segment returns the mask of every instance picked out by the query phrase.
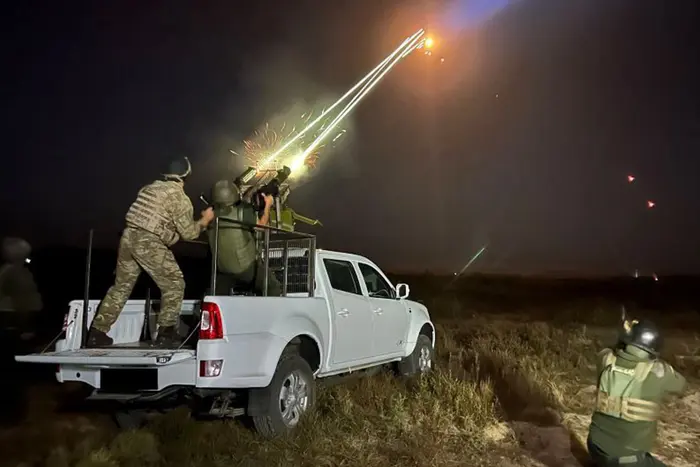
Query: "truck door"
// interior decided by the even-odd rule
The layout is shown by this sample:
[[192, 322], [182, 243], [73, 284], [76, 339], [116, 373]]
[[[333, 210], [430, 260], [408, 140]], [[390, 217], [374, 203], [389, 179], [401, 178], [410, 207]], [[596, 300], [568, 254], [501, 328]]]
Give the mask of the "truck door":
[[333, 334], [331, 359], [334, 364], [341, 364], [369, 358], [374, 355], [373, 342], [373, 316], [368, 299], [364, 296], [354, 267], [349, 261], [324, 258], [324, 265], [327, 272], [332, 290], [332, 308]]
[[358, 262], [358, 267], [363, 280], [374, 321], [374, 351], [377, 356], [387, 356], [403, 352], [403, 345], [406, 338], [409, 320], [407, 310], [403, 300], [396, 299], [395, 290], [380, 272], [374, 267], [366, 263]]

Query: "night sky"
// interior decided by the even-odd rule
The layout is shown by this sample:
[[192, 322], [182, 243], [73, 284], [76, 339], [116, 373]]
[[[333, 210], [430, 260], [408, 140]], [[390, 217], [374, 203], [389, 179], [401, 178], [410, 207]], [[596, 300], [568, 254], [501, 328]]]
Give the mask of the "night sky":
[[[700, 132], [698, 0], [566, 0], [468, 1], [353, 0], [280, 2], [260, 0], [253, 2], [212, 1], [22, 2], [4, 9], [4, 155], [1, 175], [3, 234], [22, 234], [37, 245], [81, 243], [92, 225], [105, 242], [115, 247], [124, 215], [138, 188], [156, 178], [171, 158], [189, 156], [195, 172], [186, 188], [199, 212], [197, 196], [225, 173], [234, 178], [243, 164], [228, 152], [263, 124], [290, 109], [311, 108], [338, 97], [418, 27], [425, 27], [436, 38], [436, 52], [445, 58], [444, 65], [417, 52], [396, 67], [348, 119], [345, 142], [323, 154], [317, 172], [290, 195], [294, 209], [325, 222], [318, 231], [320, 246], [368, 255], [386, 269], [458, 271], [484, 243], [489, 249], [472, 265], [472, 270], [526, 273], [700, 273], [699, 168]], [[649, 198], [658, 204], [649, 211]], [[638, 178], [627, 184], [630, 172]]]

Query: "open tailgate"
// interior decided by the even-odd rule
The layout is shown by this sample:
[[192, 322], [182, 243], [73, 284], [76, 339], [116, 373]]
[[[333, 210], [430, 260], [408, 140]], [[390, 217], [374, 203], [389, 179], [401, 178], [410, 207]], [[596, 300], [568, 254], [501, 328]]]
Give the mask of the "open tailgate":
[[17, 362], [41, 363], [67, 365], [104, 366], [156, 366], [169, 365], [195, 358], [195, 350], [187, 349], [174, 350], [166, 349], [136, 349], [118, 348], [112, 349], [86, 348], [84, 349], [70, 350], [15, 356]]

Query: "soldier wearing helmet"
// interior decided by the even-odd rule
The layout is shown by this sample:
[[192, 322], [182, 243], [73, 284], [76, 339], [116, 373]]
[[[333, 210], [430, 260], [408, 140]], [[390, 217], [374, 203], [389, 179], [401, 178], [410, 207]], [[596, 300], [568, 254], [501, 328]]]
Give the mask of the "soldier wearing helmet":
[[2, 326], [8, 331], [16, 332], [17, 336], [21, 335], [27, 338], [34, 334], [33, 318], [43, 307], [42, 299], [39, 293], [31, 271], [26, 267], [31, 250], [30, 244], [21, 238], [7, 237], [2, 240], [2, 266], [0, 266], [0, 316], [2, 316]]
[[162, 180], [157, 180], [143, 187], [130, 207], [125, 217], [126, 225], [120, 240], [117, 262], [115, 283], [108, 291], [100, 305], [91, 327], [88, 343], [91, 347], [111, 345], [113, 341], [107, 334], [121, 312], [143, 268], [154, 281], [161, 291], [161, 308], [158, 318], [158, 333], [156, 345], [163, 347], [177, 346], [181, 341], [177, 327], [183, 299], [185, 286], [183, 275], [170, 248], [181, 239], [195, 240], [214, 218], [213, 210], [209, 208], [203, 211], [199, 220], [193, 220], [193, 205], [184, 190], [184, 182], [191, 172], [189, 159], [172, 161]]
[[662, 400], [665, 394], [682, 394], [686, 381], [672, 366], [659, 358], [662, 342], [658, 328], [650, 320], [624, 322], [624, 330], [621, 334], [621, 346], [615, 350], [606, 348], [597, 355], [598, 388], [595, 408], [589, 429], [588, 446], [590, 454], [597, 466], [665, 466], [662, 462], [651, 455], [656, 436]]
[[[16, 374], [20, 371], [14, 359], [15, 353], [31, 351], [34, 346], [33, 340], [37, 334], [40, 314], [43, 307], [42, 298], [37, 289], [32, 273], [27, 266], [31, 249], [30, 243], [20, 238], [6, 236], [1, 243], [2, 263], [0, 267], [0, 363], [5, 374]], [[20, 423], [26, 412], [28, 401], [26, 395], [28, 388], [26, 387], [27, 381], [21, 377], [14, 377], [3, 384], [3, 395], [4, 405], [0, 418], [3, 423]]]
[[[217, 276], [217, 289], [215, 293], [219, 295], [228, 295], [232, 289], [248, 290], [253, 289], [260, 294], [264, 294], [264, 267], [258, 259], [257, 243], [253, 226], [258, 225], [265, 226], [269, 223], [270, 211], [274, 198], [270, 195], [263, 196], [265, 204], [262, 216], [259, 219], [252, 205], [241, 201], [238, 189], [231, 180], [220, 180], [215, 183], [211, 191], [211, 199], [214, 206], [215, 215], [220, 219], [218, 241]], [[268, 296], [280, 296], [282, 292], [281, 285], [274, 275], [268, 272]], [[213, 228], [208, 228], [208, 235], [209, 244], [213, 251], [215, 232]], [[237, 221], [250, 225], [249, 228], [239, 224], [225, 222], [226, 220]]]

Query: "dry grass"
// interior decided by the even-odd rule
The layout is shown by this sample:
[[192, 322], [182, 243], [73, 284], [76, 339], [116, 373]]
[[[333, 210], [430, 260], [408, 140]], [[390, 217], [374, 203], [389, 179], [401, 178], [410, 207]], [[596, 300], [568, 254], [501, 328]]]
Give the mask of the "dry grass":
[[[414, 380], [398, 380], [388, 373], [320, 389], [317, 408], [295, 435], [276, 441], [263, 441], [240, 422], [204, 422], [192, 420], [187, 412], [178, 410], [158, 418], [142, 430], [117, 433], [103, 426], [77, 432], [62, 428], [59, 436], [43, 434], [44, 446], [26, 455], [24, 465], [75, 466], [85, 467], [186, 466], [371, 466], [536, 465], [578, 465], [576, 440], [585, 435], [589, 410], [594, 352], [615, 338], [610, 328], [565, 324], [573, 321], [560, 318], [552, 322], [526, 320], [521, 316], [490, 316], [466, 311], [462, 304], [454, 300], [430, 305], [438, 325], [437, 369], [432, 375]], [[609, 317], [613, 323], [618, 312], [613, 308], [589, 310], [597, 325]], [[685, 439], [684, 449], [699, 451], [691, 439]], [[586, 313], [579, 310], [570, 312], [581, 321]], [[28, 443], [32, 438], [26, 432], [20, 435]], [[683, 465], [681, 459], [670, 465]]]

